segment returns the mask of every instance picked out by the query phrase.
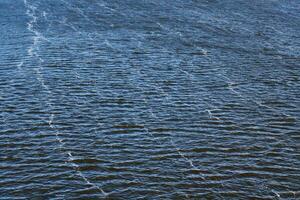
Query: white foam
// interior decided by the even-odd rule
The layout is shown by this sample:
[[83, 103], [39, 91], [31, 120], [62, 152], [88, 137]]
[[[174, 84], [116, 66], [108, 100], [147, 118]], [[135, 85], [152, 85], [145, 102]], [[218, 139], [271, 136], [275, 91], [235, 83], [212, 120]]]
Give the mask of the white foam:
[[271, 190], [276, 196], [278, 199], [282, 199], [281, 198], [280, 194], [275, 191], [276, 190]]
[[[192, 169], [199, 170], [193, 163], [193, 161], [186, 156], [185, 155], [177, 145], [176, 146], [171, 137], [169, 140], [170, 144], [171, 144], [178, 154], [181, 157], [189, 164]], [[168, 101], [170, 98], [170, 97], [163, 89], [159, 87], [155, 84], [154, 85], [156, 90], [161, 92], [165, 97]], [[157, 119], [158, 119], [158, 116], [153, 112], [153, 108], [151, 107], [149, 107], [149, 112], [151, 115], [153, 117]], [[150, 134], [151, 136], [155, 137], [148, 128], [144, 124], [144, 129], [146, 133]], [[136, 71], [139, 76], [142, 76], [140, 71], [138, 68]], [[149, 104], [145, 97], [143, 99], [146, 105], [150, 105]], [[137, 87], [142, 91], [143, 91], [143, 87], [142, 89], [139, 85], [134, 85]], [[162, 144], [163, 143], [159, 140], [156, 141], [160, 144]], [[200, 177], [203, 179], [204, 181], [204, 177]]]
[[[26, 13], [31, 19], [27, 24], [27, 29], [31, 32], [33, 33], [33, 44], [29, 47], [27, 52], [30, 57], [38, 59], [38, 64], [37, 68], [34, 69], [37, 75], [37, 78], [40, 83], [46, 92], [50, 95], [52, 95], [52, 93], [49, 87], [45, 83], [43, 75], [41, 71], [43, 70], [42, 63], [43, 65], [44, 61], [40, 56], [38, 53], [39, 48], [39, 44], [41, 40], [46, 40], [48, 41], [41, 33], [37, 31], [34, 27], [37, 22], [38, 18], [36, 14], [37, 7], [33, 6], [34, 5], [29, 4], [27, 0], [24, 0], [24, 4], [27, 9]], [[67, 154], [69, 158], [71, 164], [74, 168], [77, 173], [87, 184], [92, 186], [99, 190], [103, 195], [103, 196], [107, 196], [107, 192], [106, 194], [99, 186], [95, 184], [90, 182], [86, 176], [78, 169], [79, 167], [76, 163], [72, 162], [74, 160], [71, 152], [68, 152]], [[61, 137], [60, 138], [59, 133], [56, 129], [55, 125], [53, 125], [53, 123], [55, 115], [51, 114], [48, 121], [49, 127], [54, 130], [55, 130], [55, 135], [56, 139], [59, 143], [60, 147], [62, 148], [65, 144]], [[54, 109], [52, 103], [48, 102], [47, 105], [48, 105], [50, 109]], [[45, 12], [44, 11], [43, 14], [45, 18], [46, 16]]]
[[208, 113], [210, 118], [212, 119], [216, 119], [220, 121], [222, 120], [220, 118], [215, 116], [212, 114], [212, 110], [206, 109], [206, 110]]
[[43, 10], [42, 14], [45, 19], [47, 19], [47, 17], [48, 13], [44, 11]]
[[18, 70], [21, 70], [23, 65], [24, 65], [24, 61], [21, 61], [17, 66]]
[[267, 108], [268, 109], [277, 114], [282, 115], [286, 117], [291, 117], [292, 119], [292, 116], [282, 111], [275, 109], [274, 108], [267, 105], [265, 105], [261, 102], [253, 99], [248, 98], [245, 96], [240, 92], [236, 89], [233, 88], [233, 84], [234, 86], [235, 84], [231, 79], [224, 75], [219, 73], [218, 75], [222, 77], [228, 81], [229, 82], [225, 82], [228, 84], [228, 89], [233, 93], [238, 96], [244, 101], [252, 102], [261, 107]]

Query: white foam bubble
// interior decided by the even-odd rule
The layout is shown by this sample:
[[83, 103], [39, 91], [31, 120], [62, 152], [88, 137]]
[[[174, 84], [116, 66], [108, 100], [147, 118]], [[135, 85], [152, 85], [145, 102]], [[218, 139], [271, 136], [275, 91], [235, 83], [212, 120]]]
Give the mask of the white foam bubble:
[[21, 61], [17, 66], [18, 70], [21, 70], [23, 65], [24, 65], [24, 61]]

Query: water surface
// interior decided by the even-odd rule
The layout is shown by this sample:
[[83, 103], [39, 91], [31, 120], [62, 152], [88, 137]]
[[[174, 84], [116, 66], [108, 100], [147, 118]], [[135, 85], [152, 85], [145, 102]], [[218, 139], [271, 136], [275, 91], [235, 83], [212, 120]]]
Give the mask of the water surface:
[[300, 199], [300, 126], [299, 122], [300, 112], [300, 2], [296, 0], [253, 1], [155, 0], [149, 1], [127, 0], [0, 0], [0, 187], [1, 199]]

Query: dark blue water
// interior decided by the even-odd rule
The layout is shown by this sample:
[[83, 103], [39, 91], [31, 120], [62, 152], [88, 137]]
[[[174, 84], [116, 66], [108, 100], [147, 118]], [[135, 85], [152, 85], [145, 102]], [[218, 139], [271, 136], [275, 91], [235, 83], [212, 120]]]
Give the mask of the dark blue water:
[[296, 0], [259, 0], [255, 1], [187, 0], [155, 0], [149, 1], [123, 0], [0, 0], [0, 199], [215, 199], [300, 199], [300, 37], [300, 2]]

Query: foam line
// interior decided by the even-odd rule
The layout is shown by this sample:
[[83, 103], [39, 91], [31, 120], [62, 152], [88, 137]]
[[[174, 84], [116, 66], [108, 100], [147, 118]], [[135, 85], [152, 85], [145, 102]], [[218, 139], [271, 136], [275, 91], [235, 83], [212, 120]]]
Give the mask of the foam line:
[[[241, 97], [242, 100], [246, 100], [251, 101], [262, 107], [265, 107], [271, 110], [276, 113], [278, 113], [288, 117], [292, 117], [291, 116], [279, 111], [279, 112], [275, 109], [271, 107], [264, 105], [260, 102], [246, 98], [239, 92], [235, 90], [232, 86], [233, 84], [230, 79], [226, 76], [218, 74], [219, 75], [228, 80], [227, 84], [229, 85], [229, 90], [230, 90], [234, 93], [240, 97]], [[272, 189], [270, 189], [266, 184], [265, 187], [271, 191], [278, 199], [282, 199], [281, 198], [280, 194], [275, 191]], [[184, 70], [180, 70], [183, 72], [187, 75], [192, 78], [194, 78], [194, 76], [186, 71]], [[213, 116], [210, 110], [207, 110], [207, 111], [211, 117]], [[172, 33], [173, 32], [169, 29], [167, 29], [168, 33]], [[216, 119], [221, 120], [220, 118], [215, 117]], [[160, 26], [163, 28], [166, 28], [162, 26]]]
[[[182, 151], [174, 142], [171, 137], [168, 142], [170, 142], [171, 146], [175, 149], [179, 156], [183, 158], [190, 166], [191, 168], [195, 170], [199, 170], [200, 172], [200, 169], [196, 167], [193, 163], [193, 161], [186, 156]], [[163, 89], [155, 85], [155, 89], [158, 91], [159, 89], [163, 93], [165, 97], [168, 97], [167, 100], [169, 100], [169, 96], [167, 93], [165, 93]], [[153, 118], [158, 119], [158, 117], [153, 111], [152, 107], [147, 107], [149, 108], [149, 112]], [[144, 131], [149, 134], [153, 137], [155, 137], [148, 128], [144, 124]], [[143, 99], [146, 105], [150, 105], [149, 104], [145, 97]], [[141, 91], [145, 91], [138, 85], [135, 86]], [[136, 71], [139, 75], [141, 78], [141, 73], [139, 69], [136, 70]], [[160, 144], [163, 144], [158, 140], [157, 142]], [[200, 177], [204, 180], [206, 179], [202, 176]]]
[[286, 112], [279, 111], [275, 109], [272, 107], [262, 104], [262, 102], [254, 100], [251, 99], [246, 97], [240, 92], [233, 88], [232, 85], [234, 85], [234, 81], [233, 83], [232, 80], [226, 76], [222, 74], [218, 74], [218, 76], [224, 77], [222, 78], [225, 79], [229, 82], [225, 82], [228, 84], [228, 88], [231, 92], [240, 97], [243, 101], [247, 101], [252, 102], [261, 107], [263, 107], [268, 109], [277, 114], [292, 118], [293, 116], [290, 115], [285, 113]]
[[18, 70], [21, 71], [24, 64], [24, 61], [21, 61], [17, 66]]
[[[282, 115], [286, 117], [292, 117], [292, 116], [285, 113], [281, 111], [279, 111], [269, 106], [265, 105], [258, 101], [257, 101], [247, 98], [239, 92], [232, 87], [232, 86], [234, 83], [226, 76], [218, 73], [218, 76], [220, 76], [229, 81], [229, 82], [226, 83], [229, 85], [228, 88], [231, 92], [238, 96], [244, 101], [249, 101], [254, 103], [261, 107], [263, 107], [267, 108], [272, 111], [278, 114]], [[160, 27], [169, 33], [177, 34], [179, 33], [176, 33], [170, 29], [164, 26], [159, 23], [157, 23]], [[193, 78], [193, 75], [186, 71], [182, 69], [179, 69], [188, 76]], [[220, 120], [218, 117], [214, 117], [215, 119]], [[205, 55], [207, 55], [207, 53], [205, 50]], [[210, 117], [211, 116], [211, 112], [210, 111], [209, 115], [210, 113]], [[182, 36], [180, 33], [180, 37]]]
[[[27, 29], [34, 34], [33, 39], [33, 43], [29, 48], [27, 52], [28, 52], [28, 56], [34, 59], [34, 58], [38, 60], [38, 64], [37, 68], [33, 69], [36, 71], [38, 77], [37, 78], [43, 88], [48, 95], [52, 95], [52, 93], [50, 89], [45, 83], [44, 78], [42, 72], [41, 72], [43, 68], [42, 65], [44, 61], [40, 56], [38, 53], [40, 40], [45, 39], [45, 37], [39, 32], [34, 28], [38, 20], [38, 18], [36, 14], [37, 7], [33, 6], [34, 5], [29, 4], [27, 0], [24, 0], [24, 4], [26, 8], [27, 8], [26, 13], [31, 19], [28, 23]], [[70, 162], [72, 166], [80, 177], [89, 185], [97, 189], [101, 192], [103, 196], [107, 196], [107, 193], [102, 190], [99, 186], [95, 184], [90, 182], [86, 176], [79, 170], [79, 166], [75, 163], [73, 162], [74, 158], [71, 152], [68, 152], [67, 154]], [[56, 140], [59, 142], [60, 147], [64, 147], [65, 144], [63, 140], [60, 136], [56, 128], [53, 123], [55, 116], [54, 114], [51, 114], [49, 118], [48, 123], [49, 127], [55, 131]], [[47, 102], [47, 104], [51, 110], [53, 110], [53, 106], [51, 102]]]

